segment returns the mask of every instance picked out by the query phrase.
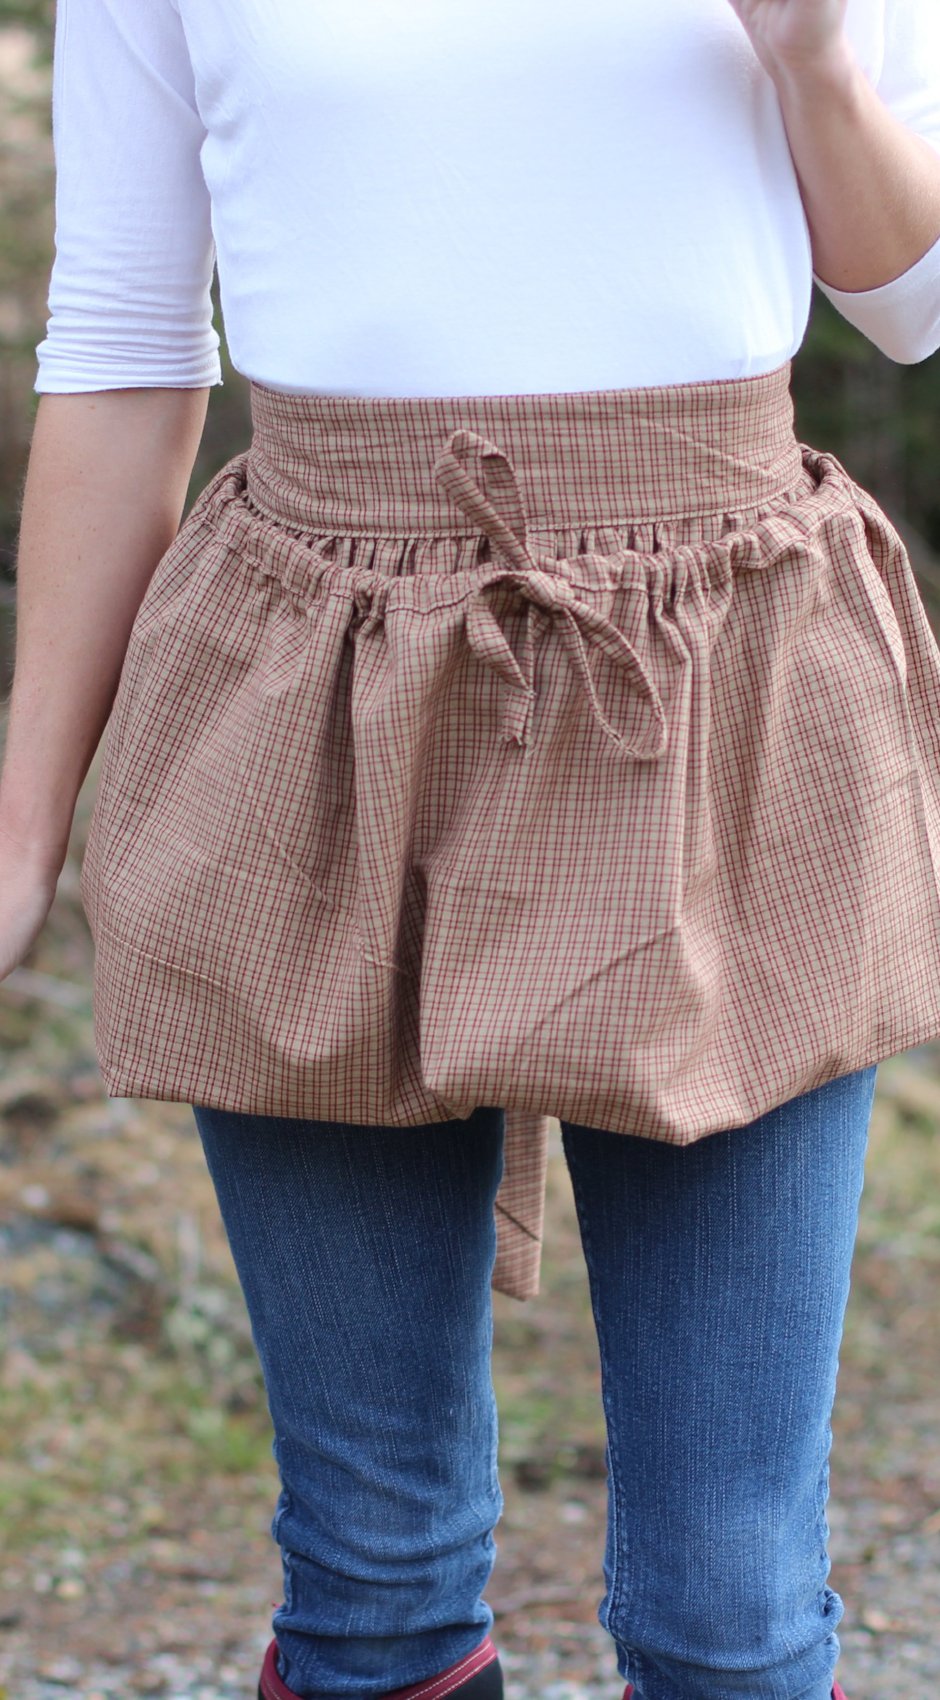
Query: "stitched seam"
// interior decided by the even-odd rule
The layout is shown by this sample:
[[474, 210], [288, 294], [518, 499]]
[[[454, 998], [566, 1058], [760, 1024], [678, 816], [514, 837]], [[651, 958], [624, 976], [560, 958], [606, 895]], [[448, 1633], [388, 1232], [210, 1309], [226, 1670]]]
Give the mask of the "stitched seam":
[[421, 1695], [434, 1691], [439, 1700], [443, 1700], [444, 1696], [452, 1692], [454, 1688], [459, 1687], [463, 1679], [458, 1676], [445, 1687], [440, 1689], [436, 1688], [433, 1680], [416, 1691], [410, 1696], [410, 1700], [420, 1700]]
[[[612, 551], [588, 551], [590, 555], [614, 560], [623, 555], [637, 555], [657, 561], [722, 545], [729, 537], [758, 536], [770, 519], [799, 519], [801, 533], [808, 535], [810, 529], [800, 508], [813, 502], [820, 523], [843, 508], [846, 493], [854, 506], [848, 487], [849, 477], [839, 463], [832, 464], [829, 478], [822, 481], [789, 511], [780, 511], [777, 505], [800, 486], [789, 482], [742, 513], [759, 517], [748, 518], [725, 537], [678, 545], [657, 551], [631, 549], [624, 546]], [[470, 531], [413, 530], [392, 533], [350, 526], [312, 533], [287, 525], [255, 504], [250, 510], [256, 517], [315, 556], [318, 565], [328, 571], [335, 563], [321, 552], [323, 541], [335, 538], [365, 538], [403, 543], [420, 538], [457, 541], [485, 536], [480, 528]], [[727, 503], [704, 513], [696, 507], [627, 520], [591, 521], [562, 527], [530, 527], [534, 530], [597, 529], [630, 529], [638, 525], [686, 519], [708, 519], [736, 510]], [[260, 539], [257, 552], [248, 538], [234, 542], [239, 558], [253, 560], [267, 575], [283, 582], [282, 573], [262, 556]], [[448, 599], [441, 599], [428, 608], [406, 607], [410, 615], [433, 615], [474, 595], [479, 586], [471, 585]], [[617, 585], [601, 587], [564, 573], [565, 580], [574, 589], [596, 596], [599, 591], [619, 591], [636, 587]], [[390, 585], [417, 577], [450, 580], [450, 573], [377, 575]], [[319, 595], [348, 600], [350, 588], [342, 586], [321, 590]], [[311, 595], [301, 594], [297, 606], [304, 609], [318, 600], [319, 580]], [[478, 563], [480, 568], [494, 564], [497, 557]], [[217, 528], [224, 531], [224, 512], [217, 520]], [[576, 562], [579, 556], [556, 558]], [[355, 566], [344, 570], [355, 574]], [[822, 460], [821, 451], [813, 451]]]
[[614, 1401], [610, 1390], [613, 1373], [608, 1334], [607, 1318], [600, 1296], [600, 1276], [589, 1206], [574, 1150], [563, 1127], [563, 1150], [570, 1177], [589, 1282], [602, 1374], [602, 1404], [604, 1412], [608, 1459], [608, 1499], [609, 1543], [611, 1551], [610, 1578], [606, 1593], [606, 1610], [601, 1623], [618, 1646], [617, 1626], [618, 1610], [625, 1586], [624, 1566], [621, 1548], [622, 1522], [619, 1494], [621, 1444], [614, 1413]]
[[107, 936], [139, 958], [154, 962], [159, 966], [202, 982], [223, 992], [227, 989], [224, 984], [207, 975], [161, 957], [133, 943], [107, 924], [99, 920], [96, 931]]
[[[370, 965], [388, 969], [405, 978], [414, 978], [413, 973], [391, 959], [373, 955], [368, 952], [361, 937], [357, 932], [357, 946], [364, 961]], [[338, 911], [345, 914], [349, 912], [346, 911]]]
[[[420, 1696], [434, 1689], [442, 1698], [462, 1681], [461, 1673], [480, 1656], [481, 1648], [477, 1649], [457, 1664], [452, 1674], [452, 1678], [447, 1687], [438, 1690], [436, 1686], [441, 1678], [429, 1678], [422, 1684], [410, 1690], [409, 1695], [409, 1700], [420, 1700]], [[486, 1663], [490, 1663], [495, 1655], [487, 1650], [487, 1658], [480, 1668], [485, 1668]]]
[[[431, 528], [411, 528], [389, 532], [370, 526], [359, 526], [342, 522], [333, 527], [311, 531], [300, 524], [283, 520], [262, 505], [253, 494], [250, 498], [242, 492], [234, 498], [257, 517], [300, 540], [320, 541], [336, 537], [358, 537], [403, 543], [411, 539], [467, 540], [485, 536], [482, 526], [469, 529]], [[530, 514], [527, 530], [559, 531], [609, 528], [625, 530], [652, 523], [663, 523], [683, 519], [710, 519], [737, 509], [734, 501], [726, 500], [707, 510], [694, 506], [657, 511], [653, 515], [598, 517], [592, 512], [585, 518], [571, 518], [556, 524], [541, 525], [533, 523]], [[760, 501], [743, 507], [743, 512], [754, 512], [771, 506], [799, 487], [800, 474], [763, 494]]]
[[503, 1205], [497, 1201], [496, 1207], [504, 1217], [511, 1221], [516, 1228], [536, 1244], [540, 1244], [540, 1237], [524, 1224]]
[[[313, 531], [299, 523], [292, 523], [281, 518], [258, 501], [257, 496], [242, 489], [232, 500], [260, 519], [299, 541], [309, 539], [308, 548], [331, 538], [352, 537], [404, 543], [411, 539], [469, 540], [482, 538], [485, 534], [482, 527], [449, 529], [440, 527], [399, 529], [392, 533], [370, 525], [360, 526], [343, 522]], [[728, 512], [737, 511], [737, 503], [726, 499], [711, 509], [703, 510], [696, 506], [672, 508], [652, 514], [598, 517], [592, 512], [585, 517], [569, 519], [556, 524], [538, 525], [528, 516], [528, 530], [558, 532], [567, 530], [610, 529], [628, 530], [639, 526], [685, 519], [711, 519]], [[792, 492], [798, 490], [805, 467], [801, 464], [796, 476], [763, 493], [759, 501], [742, 506], [743, 513], [756, 513], [771, 507]]]
[[[756, 520], [719, 538], [703, 540], [695, 543], [681, 544], [659, 551], [631, 549], [624, 545], [612, 551], [589, 551], [589, 555], [614, 561], [623, 556], [639, 556], [660, 563], [667, 559], [675, 559], [678, 554], [689, 555], [720, 547], [731, 539], [757, 535], [767, 520]], [[403, 610], [410, 616], [431, 616], [458, 605], [476, 595], [481, 586], [477, 582], [458, 589], [450, 598], [440, 597], [427, 608], [408, 603]], [[641, 592], [646, 586], [616, 584], [600, 586], [566, 573], [557, 575], [574, 590], [587, 593], [590, 597], [632, 590]], [[425, 572], [418, 574], [377, 574], [378, 578], [389, 587], [398, 583], [407, 583], [416, 579], [450, 581], [454, 575], [446, 572]], [[302, 606], [330, 597], [347, 602], [352, 594], [352, 585], [330, 585], [316, 596], [317, 586], [313, 587], [309, 599], [300, 598]], [[396, 541], [406, 541], [397, 534], [386, 534], [369, 531], [359, 532], [348, 530], [324, 535], [349, 537], [360, 536], [378, 539], [387, 535]], [[409, 533], [407, 537], [429, 536], [436, 537], [443, 536], [444, 541], [478, 533], [441, 534], [436, 533]], [[689, 513], [662, 516], [663, 521], [681, 518], [709, 518], [694, 510]], [[481, 563], [472, 572], [499, 564], [498, 557]], [[267, 575], [277, 578], [281, 576], [275, 567], [266, 566]], [[353, 566], [342, 569], [352, 578], [357, 569]], [[335, 564], [326, 558], [319, 563], [328, 569]], [[559, 561], [577, 561], [577, 556], [554, 558]], [[790, 518], [787, 514], [774, 514], [770, 518]], [[368, 572], [362, 576], [368, 583]], [[822, 492], [819, 486], [817, 496]], [[808, 528], [802, 528], [808, 535]]]
[[[127, 938], [105, 922], [99, 921], [96, 930], [140, 958], [151, 961], [168, 970], [202, 982], [224, 992], [226, 988], [225, 983], [191, 968], [147, 950]], [[357, 934], [357, 945], [364, 960], [372, 965], [389, 968], [406, 977], [408, 972], [392, 961], [372, 956], [368, 954]], [[349, 917], [350, 911], [338, 909], [324, 900], [335, 912]]]
[[353, 920], [353, 912], [336, 903], [328, 897], [280, 842], [265, 817], [243, 762], [238, 760], [237, 770], [244, 784], [250, 807], [267, 839], [274, 847], [281, 857], [320, 901], [335, 913], [346, 916]]

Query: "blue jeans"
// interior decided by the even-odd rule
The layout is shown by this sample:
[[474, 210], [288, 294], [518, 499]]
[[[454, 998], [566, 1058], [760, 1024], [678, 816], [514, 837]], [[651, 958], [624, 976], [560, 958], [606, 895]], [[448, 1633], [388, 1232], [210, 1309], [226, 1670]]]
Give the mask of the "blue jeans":
[[[618, 1671], [645, 1700], [829, 1700], [843, 1601], [826, 1583], [829, 1429], [877, 1068], [873, 1066], [818, 1087], [742, 1127], [681, 1147], [566, 1123], [562, 1126], [598, 1333], [608, 1445], [608, 1520], [600, 1621], [616, 1643]], [[503, 1111], [480, 1107], [467, 1120], [403, 1129], [298, 1121], [194, 1107], [263, 1367], [282, 1487], [271, 1531], [282, 1549], [285, 1598], [274, 1619], [284, 1681], [302, 1696], [370, 1696], [426, 1678], [475, 1649], [494, 1622], [483, 1596], [495, 1558], [494, 1530], [503, 1506], [497, 1470], [497, 1412], [491, 1377], [493, 1203], [502, 1167]]]

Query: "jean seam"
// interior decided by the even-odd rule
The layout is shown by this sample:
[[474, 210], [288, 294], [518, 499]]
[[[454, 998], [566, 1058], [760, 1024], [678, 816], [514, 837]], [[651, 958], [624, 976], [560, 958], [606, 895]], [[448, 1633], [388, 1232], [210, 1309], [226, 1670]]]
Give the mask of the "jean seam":
[[617, 1488], [618, 1477], [616, 1459], [619, 1448], [619, 1438], [607, 1392], [611, 1361], [607, 1345], [606, 1321], [602, 1322], [603, 1313], [600, 1298], [600, 1283], [596, 1278], [594, 1249], [585, 1194], [569, 1158], [568, 1166], [579, 1219], [580, 1230], [592, 1297], [602, 1374], [601, 1390], [607, 1433], [607, 1494], [610, 1544], [613, 1556], [607, 1594], [606, 1622], [601, 1623], [618, 1646], [611, 1624], [615, 1619], [622, 1592], [622, 1577], [619, 1498]]
[[833, 1436], [830, 1417], [826, 1424], [822, 1460], [816, 1486], [816, 1530], [822, 1556], [828, 1561], [826, 1573], [817, 1593], [817, 1603], [821, 1618], [825, 1621], [832, 1619], [834, 1606], [837, 1614], [829, 1630], [827, 1641], [834, 1648], [837, 1662], [841, 1647], [836, 1627], [844, 1612], [844, 1602], [828, 1580], [831, 1568], [831, 1556], [828, 1551], [828, 1536], [830, 1532], [826, 1512], [829, 1494], [830, 1476], [830, 1458]]
[[279, 1439], [276, 1432], [272, 1444], [272, 1452], [278, 1472], [279, 1482], [279, 1492], [270, 1530], [271, 1537], [278, 1545], [280, 1527], [287, 1515], [293, 1511], [293, 1500], [292, 1495], [286, 1483], [281, 1461]]

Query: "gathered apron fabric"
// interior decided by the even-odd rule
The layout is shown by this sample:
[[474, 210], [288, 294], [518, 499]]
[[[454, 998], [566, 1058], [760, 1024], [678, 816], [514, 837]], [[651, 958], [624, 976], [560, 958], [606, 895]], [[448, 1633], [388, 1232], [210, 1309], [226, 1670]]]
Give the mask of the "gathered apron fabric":
[[796, 441], [788, 365], [763, 377], [647, 389], [427, 398], [288, 395], [252, 386], [253, 441], [208, 484], [154, 573], [134, 623], [109, 726], [82, 871], [82, 897], [95, 942], [95, 1047], [108, 1092], [291, 1118], [403, 1127], [466, 1119], [478, 1105], [506, 1110], [493, 1285], [522, 1299], [538, 1289], [549, 1118], [681, 1144], [748, 1123], [789, 1098], [940, 1034], [940, 656], [901, 540], [877, 505], [832, 457]]

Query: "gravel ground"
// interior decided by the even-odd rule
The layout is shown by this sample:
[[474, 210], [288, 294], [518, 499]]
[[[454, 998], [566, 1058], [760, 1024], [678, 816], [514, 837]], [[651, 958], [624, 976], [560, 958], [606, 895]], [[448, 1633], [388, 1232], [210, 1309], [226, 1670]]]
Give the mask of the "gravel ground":
[[[86, 1540], [70, 1509], [59, 1532], [46, 1516], [41, 1537], [0, 1566], [0, 1675], [2, 1700], [111, 1700], [150, 1695], [165, 1700], [251, 1700], [268, 1635], [270, 1609], [279, 1596], [279, 1566], [266, 1528], [275, 1477], [263, 1469], [245, 1477], [209, 1478], [200, 1494], [188, 1481], [176, 1490], [142, 1480], [137, 1533], [116, 1521], [114, 1542]], [[854, 1299], [859, 1318], [842, 1361], [829, 1511], [833, 1582], [846, 1602], [839, 1673], [851, 1700], [927, 1695], [940, 1687], [940, 1401], [936, 1386], [935, 1334], [922, 1323], [924, 1301], [936, 1300], [936, 1266], [879, 1258], [871, 1249], [863, 1256]], [[605, 1507], [602, 1444], [576, 1411], [557, 1426], [519, 1423], [516, 1383], [506, 1371], [505, 1510], [498, 1532], [498, 1560], [489, 1592], [510, 1700], [619, 1700], [621, 1688], [610, 1643], [597, 1622]], [[527, 1318], [507, 1300], [502, 1319], [507, 1351], [524, 1333], [539, 1358], [553, 1339], [565, 1359], [583, 1324], [583, 1293], [574, 1281], [535, 1302]], [[77, 1290], [92, 1291], [89, 1236], [59, 1227], [39, 1286], [48, 1325]], [[555, 1169], [550, 1234], [554, 1259], [574, 1250], [562, 1175]], [[122, 1302], [122, 1276], [105, 1270], [97, 1306]], [[558, 1431], [579, 1431], [582, 1443], [559, 1464]], [[7, 1380], [15, 1379], [25, 1348], [20, 1338], [7, 1355]], [[22, 1222], [7, 1243], [36, 1255]], [[128, 1503], [126, 1481], [113, 1502], [115, 1515]], [[536, 1398], [545, 1390], [528, 1370]]]

